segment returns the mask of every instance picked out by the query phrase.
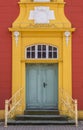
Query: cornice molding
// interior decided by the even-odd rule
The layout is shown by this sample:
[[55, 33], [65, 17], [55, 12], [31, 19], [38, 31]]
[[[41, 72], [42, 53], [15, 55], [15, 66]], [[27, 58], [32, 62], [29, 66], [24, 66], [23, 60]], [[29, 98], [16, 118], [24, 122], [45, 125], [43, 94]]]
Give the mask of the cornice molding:
[[64, 31], [74, 32], [75, 30], [75, 28], [9, 28], [9, 31], [14, 32], [14, 31], [25, 32], [42, 32], [40, 31], [44, 32], [48, 32], [46, 31], [51, 32], [66, 32]]
[[44, 5], [42, 4], [48, 4], [46, 5], [51, 4], [66, 4], [66, 2], [58, 2], [52, 1], [54, 2], [18, 2], [18, 4], [36, 4], [34, 5], [38, 4], [42, 5], [40, 4]]

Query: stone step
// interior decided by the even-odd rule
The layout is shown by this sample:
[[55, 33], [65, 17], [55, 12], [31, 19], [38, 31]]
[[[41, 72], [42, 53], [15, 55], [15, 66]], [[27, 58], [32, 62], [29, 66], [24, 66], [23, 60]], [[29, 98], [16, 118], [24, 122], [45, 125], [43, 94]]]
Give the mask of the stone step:
[[27, 121], [28, 120], [24, 121], [19, 120], [21, 121], [12, 120], [8, 120], [8, 125], [74, 125], [76, 123], [72, 120], [68, 121], [60, 121], [46, 120], [29, 120]]
[[17, 115], [15, 119], [18, 120], [62, 120], [67, 121], [68, 120], [67, 116], [55, 115]]
[[25, 110], [24, 113], [24, 115], [16, 115], [15, 119], [14, 120], [10, 119], [12, 120], [8, 120], [8, 124], [11, 125], [73, 125], [76, 123], [74, 121], [70, 119], [66, 116], [63, 116], [59, 115], [59, 111], [57, 110]]
[[59, 115], [59, 111], [57, 110], [25, 110], [24, 113], [26, 115]]

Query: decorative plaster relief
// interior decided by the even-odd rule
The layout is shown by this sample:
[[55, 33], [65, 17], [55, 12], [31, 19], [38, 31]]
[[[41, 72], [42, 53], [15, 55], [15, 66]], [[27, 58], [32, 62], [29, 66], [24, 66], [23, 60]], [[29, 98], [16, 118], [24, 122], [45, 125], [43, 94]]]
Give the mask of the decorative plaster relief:
[[64, 34], [66, 38], [66, 44], [68, 47], [69, 37], [69, 36], [72, 34], [68, 31], [67, 30]]
[[14, 35], [16, 43], [16, 47], [18, 43], [18, 38], [20, 34], [17, 30], [16, 32], [15, 30]]
[[34, 2], [50, 2], [50, 0], [34, 0]]
[[34, 20], [35, 24], [42, 24], [49, 23], [49, 20], [55, 20], [54, 11], [49, 9], [49, 7], [41, 6], [37, 6], [39, 7], [35, 7], [34, 10], [32, 10], [30, 11], [29, 20]]

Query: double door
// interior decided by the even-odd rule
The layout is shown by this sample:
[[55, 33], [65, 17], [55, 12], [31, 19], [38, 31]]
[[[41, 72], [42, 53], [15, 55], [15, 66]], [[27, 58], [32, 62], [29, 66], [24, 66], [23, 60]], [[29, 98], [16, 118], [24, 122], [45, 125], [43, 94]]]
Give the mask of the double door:
[[58, 64], [27, 64], [26, 67], [26, 106], [27, 110], [28, 108], [39, 109], [37, 108], [42, 109], [52, 109], [57, 108], [58, 104]]

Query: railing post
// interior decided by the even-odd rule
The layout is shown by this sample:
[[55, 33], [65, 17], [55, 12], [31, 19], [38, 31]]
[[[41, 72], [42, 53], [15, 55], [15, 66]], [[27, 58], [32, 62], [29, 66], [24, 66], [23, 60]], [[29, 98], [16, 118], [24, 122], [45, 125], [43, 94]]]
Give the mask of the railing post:
[[8, 111], [8, 100], [5, 100], [5, 126], [3, 127], [7, 127], [7, 123]]
[[76, 108], [78, 108], [77, 104], [77, 100], [75, 98], [75, 118], [76, 128], [78, 125], [78, 109]]

